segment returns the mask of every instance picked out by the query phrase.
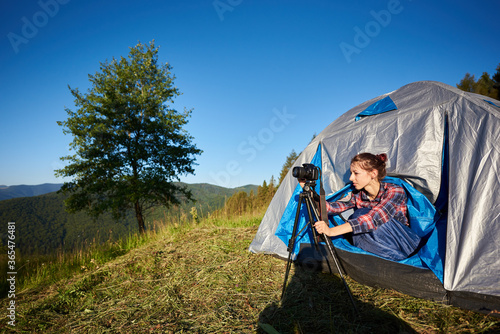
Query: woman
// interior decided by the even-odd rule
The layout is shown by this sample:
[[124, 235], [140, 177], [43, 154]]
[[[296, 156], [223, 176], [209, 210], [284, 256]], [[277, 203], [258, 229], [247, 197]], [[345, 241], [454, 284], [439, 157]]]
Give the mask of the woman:
[[348, 202], [341, 202], [327, 203], [328, 214], [337, 214], [352, 208], [355, 210], [346, 223], [335, 227], [330, 227], [323, 221], [316, 222], [314, 226], [319, 234], [323, 233], [331, 237], [353, 232], [353, 245], [364, 250], [392, 260], [401, 260], [406, 258], [416, 250], [420, 242], [420, 237], [410, 229], [407, 216], [406, 195], [403, 187], [381, 181], [386, 175], [387, 154], [374, 155], [370, 153], [362, 153], [355, 156], [351, 161], [351, 173], [350, 180], [356, 190]]

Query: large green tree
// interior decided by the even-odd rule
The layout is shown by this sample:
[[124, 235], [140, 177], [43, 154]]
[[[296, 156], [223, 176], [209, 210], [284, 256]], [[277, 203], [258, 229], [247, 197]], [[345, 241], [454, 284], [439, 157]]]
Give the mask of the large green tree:
[[168, 63], [161, 64], [158, 59], [158, 49], [152, 41], [149, 45], [138, 44], [131, 48], [127, 58], [115, 59], [100, 64], [100, 71], [88, 77], [92, 87], [85, 93], [68, 87], [75, 98], [76, 111], [66, 109], [68, 116], [66, 121], [58, 122], [65, 134], [71, 134], [74, 138], [69, 147], [75, 154], [60, 159], [70, 163], [55, 172], [58, 177], [69, 177], [73, 180], [64, 184], [60, 191], [69, 194], [65, 203], [69, 212], [84, 210], [96, 218], [108, 210], [118, 219], [129, 209], [134, 209], [140, 232], [145, 232], [144, 213], [153, 206], [179, 204], [182, 199], [192, 200], [191, 192], [177, 184], [180, 175], [194, 174], [195, 156], [202, 153], [193, 142], [193, 138], [182, 128], [188, 121], [192, 110], [177, 111], [170, 106], [180, 93], [173, 83], [175, 77], [170, 73], [171, 67]]

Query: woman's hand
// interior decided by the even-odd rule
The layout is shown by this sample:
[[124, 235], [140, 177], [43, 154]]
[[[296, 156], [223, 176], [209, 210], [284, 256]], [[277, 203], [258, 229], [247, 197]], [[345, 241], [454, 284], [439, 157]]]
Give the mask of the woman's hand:
[[323, 221], [317, 221], [314, 225], [314, 226], [316, 230], [319, 234], [324, 234], [328, 236], [332, 236], [331, 233], [331, 229], [328, 225], [328, 224]]
[[306, 180], [304, 179], [298, 179], [298, 181], [302, 188], [304, 188], [305, 182], [306, 184]]
[[330, 228], [328, 224], [323, 221], [317, 221], [314, 225], [315, 228], [318, 233], [328, 235], [326, 236], [332, 237], [342, 235], [348, 233], [353, 232], [352, 226], [348, 223], [346, 223], [336, 226]]

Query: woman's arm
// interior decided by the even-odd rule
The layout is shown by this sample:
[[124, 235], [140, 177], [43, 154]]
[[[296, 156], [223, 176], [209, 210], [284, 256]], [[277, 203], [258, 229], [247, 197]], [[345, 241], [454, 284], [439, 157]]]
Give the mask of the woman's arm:
[[350, 224], [347, 223], [339, 225], [334, 227], [330, 227], [323, 221], [319, 221], [314, 224], [314, 228], [315, 227], [317, 232], [321, 234], [324, 234], [331, 237], [341, 235], [352, 232], [353, 230]]

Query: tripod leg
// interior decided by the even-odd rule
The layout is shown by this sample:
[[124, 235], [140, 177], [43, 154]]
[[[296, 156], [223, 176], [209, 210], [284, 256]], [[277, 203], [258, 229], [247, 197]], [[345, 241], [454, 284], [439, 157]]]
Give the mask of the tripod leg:
[[354, 309], [356, 315], [359, 314], [358, 310], [355, 303], [352, 293], [342, 273], [342, 269], [338, 261], [336, 252], [332, 242], [330, 238], [324, 234], [323, 233], [323, 237], [329, 251], [329, 252], [333, 259], [340, 277], [349, 296]]
[[286, 287], [286, 286], [290, 269], [291, 269], [291, 252], [289, 252], [288, 260], [287, 260], [285, 276], [282, 289], [281, 299], [282, 301], [285, 293]]
[[[306, 197], [306, 204], [309, 220], [309, 222], [308, 222], [311, 226], [311, 230], [313, 237], [313, 242], [317, 251], [319, 251], [318, 240], [317, 232], [316, 231], [314, 227], [315, 222], [313, 218], [313, 213], [315, 209], [312, 203], [308, 197]], [[317, 215], [315, 215], [317, 221]]]
[[281, 299], [283, 299], [285, 292], [290, 269], [291, 269], [292, 259], [292, 254], [295, 244], [295, 239], [297, 235], [297, 229], [300, 212], [303, 200], [303, 197], [302, 192], [299, 196], [299, 201], [296, 212], [292, 234], [291, 238], [290, 238], [287, 250], [288, 250], [288, 258], [286, 266], [285, 276], [282, 289]]
[[[331, 239], [326, 235], [322, 233], [323, 240], [325, 241], [328, 250], [334, 262], [340, 277], [349, 296], [354, 309], [356, 315], [359, 314], [353, 297], [350, 289], [343, 275], [342, 270], [336, 252]], [[308, 206], [308, 210], [310, 205], [311, 206], [315, 215], [316, 220], [319, 220], [319, 214], [312, 205], [312, 200], [309, 196], [306, 199]], [[314, 227], [312, 223], [311, 226], [312, 230], [314, 231]], [[327, 259], [328, 262], [328, 256]]]

